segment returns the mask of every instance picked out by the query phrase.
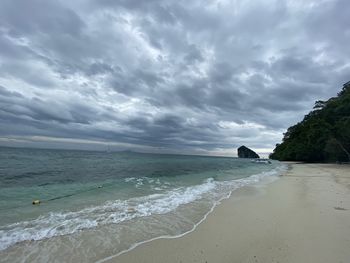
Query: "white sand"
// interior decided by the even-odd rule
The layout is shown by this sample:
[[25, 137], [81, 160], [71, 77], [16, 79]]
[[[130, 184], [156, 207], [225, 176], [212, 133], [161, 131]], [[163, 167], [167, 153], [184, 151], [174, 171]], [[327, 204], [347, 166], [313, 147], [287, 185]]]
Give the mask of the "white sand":
[[350, 262], [350, 166], [340, 165], [314, 164], [291, 164], [292, 169], [284, 176], [271, 184], [246, 187], [237, 191], [228, 199], [218, 206], [196, 230], [183, 237], [175, 239], [161, 239], [143, 244], [131, 251], [114, 258], [110, 262], [146, 263], [184, 262], [284, 262], [309, 262], [345, 263]]

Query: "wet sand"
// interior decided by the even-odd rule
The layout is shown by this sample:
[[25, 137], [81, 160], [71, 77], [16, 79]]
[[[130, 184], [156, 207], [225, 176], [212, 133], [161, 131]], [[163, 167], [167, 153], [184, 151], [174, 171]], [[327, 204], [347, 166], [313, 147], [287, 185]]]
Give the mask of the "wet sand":
[[291, 169], [277, 180], [271, 183], [245, 187], [235, 191], [229, 199], [225, 200], [192, 232], [182, 237], [174, 239], [160, 239], [139, 245], [134, 249], [119, 256], [110, 258], [106, 262], [136, 263], [193, 262], [296, 262], [328, 262], [350, 262], [350, 165], [314, 164], [289, 164]]

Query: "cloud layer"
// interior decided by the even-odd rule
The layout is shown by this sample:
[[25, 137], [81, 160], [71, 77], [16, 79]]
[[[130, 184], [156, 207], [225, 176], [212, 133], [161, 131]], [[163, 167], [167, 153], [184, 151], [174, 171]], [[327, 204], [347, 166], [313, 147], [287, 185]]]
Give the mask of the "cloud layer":
[[137, 149], [158, 152], [233, 154], [237, 146], [245, 144], [261, 152], [269, 152], [279, 142], [285, 129], [302, 118], [311, 108], [314, 101], [334, 96], [343, 84], [350, 79], [350, 19], [350, 2], [345, 0], [282, 1], [278, 0], [187, 1], [93, 0], [86, 1], [2, 0], [0, 6], [0, 145], [54, 145], [94, 148], [111, 144], [115, 149]]

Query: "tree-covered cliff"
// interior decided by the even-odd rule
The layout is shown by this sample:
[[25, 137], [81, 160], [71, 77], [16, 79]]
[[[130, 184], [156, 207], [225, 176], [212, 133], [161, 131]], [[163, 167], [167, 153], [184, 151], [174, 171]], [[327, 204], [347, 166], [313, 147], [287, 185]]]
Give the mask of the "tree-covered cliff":
[[350, 161], [350, 82], [346, 82], [337, 97], [332, 98], [327, 101], [317, 101], [312, 111], [304, 117], [303, 121], [289, 128], [285, 134], [281, 144], [277, 144], [270, 158], [280, 160], [316, 162], [333, 161]]

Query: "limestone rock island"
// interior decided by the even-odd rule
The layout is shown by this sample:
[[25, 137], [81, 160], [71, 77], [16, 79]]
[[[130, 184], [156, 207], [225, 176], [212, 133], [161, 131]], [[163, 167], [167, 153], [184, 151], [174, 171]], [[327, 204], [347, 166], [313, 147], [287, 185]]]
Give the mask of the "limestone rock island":
[[241, 158], [260, 158], [259, 155], [252, 150], [247, 147], [243, 145], [244, 146], [239, 147], [238, 150], [238, 157]]

